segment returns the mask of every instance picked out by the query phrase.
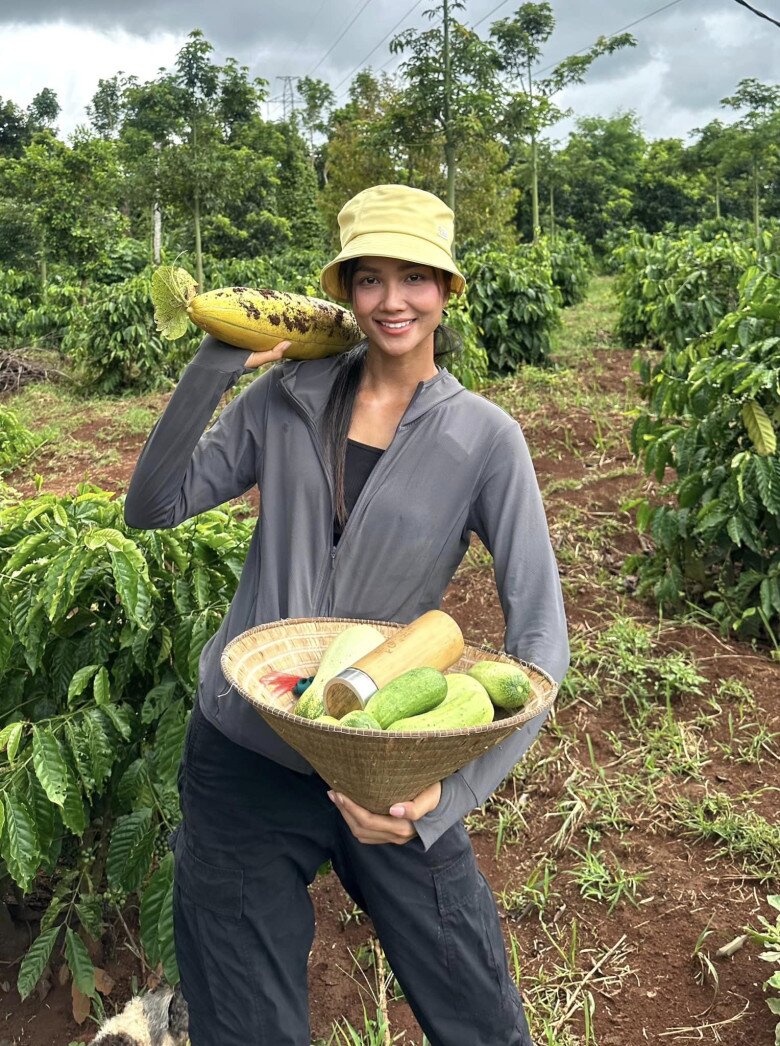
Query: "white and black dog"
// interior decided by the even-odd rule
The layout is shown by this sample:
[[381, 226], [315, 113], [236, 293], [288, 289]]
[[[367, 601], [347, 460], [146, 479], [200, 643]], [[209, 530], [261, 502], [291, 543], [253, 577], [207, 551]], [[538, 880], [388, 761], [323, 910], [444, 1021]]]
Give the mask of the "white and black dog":
[[186, 1046], [188, 1039], [188, 1015], [187, 1006], [180, 990], [160, 989], [132, 998], [120, 1013], [109, 1019], [101, 1028], [92, 1042], [92, 1046]]

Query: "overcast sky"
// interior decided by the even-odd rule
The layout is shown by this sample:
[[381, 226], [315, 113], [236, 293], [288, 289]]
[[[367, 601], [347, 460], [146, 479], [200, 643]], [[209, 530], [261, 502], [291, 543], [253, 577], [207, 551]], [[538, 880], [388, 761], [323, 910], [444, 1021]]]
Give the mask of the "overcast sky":
[[[217, 62], [231, 56], [268, 81], [272, 99], [281, 99], [284, 76], [312, 76], [329, 81], [343, 103], [352, 72], [366, 65], [391, 72], [401, 59], [388, 53], [389, 37], [405, 28], [428, 26], [424, 12], [434, 0], [429, 0], [315, 0], [123, 0], [0, 0], [0, 96], [25, 107], [43, 86], [55, 89], [62, 107], [58, 129], [63, 136], [88, 119], [84, 111], [100, 79], [122, 71], [143, 80], [154, 77], [160, 67], [171, 68], [190, 30], [200, 28], [214, 47]], [[576, 115], [611, 115], [620, 110], [635, 110], [648, 137], [682, 136], [715, 117], [732, 118], [717, 104], [746, 76], [776, 83], [780, 66], [780, 29], [730, 0], [552, 0], [557, 24], [538, 70], [642, 18], [630, 28], [638, 45], [596, 61], [585, 85], [565, 91], [558, 102], [574, 109]], [[454, 15], [486, 36], [491, 21], [513, 14], [520, 0], [466, 0], [465, 9]], [[751, 0], [752, 5], [780, 20], [780, 0]], [[563, 140], [574, 121], [569, 119], [555, 127], [554, 136]], [[279, 100], [265, 106], [269, 118], [283, 115]]]

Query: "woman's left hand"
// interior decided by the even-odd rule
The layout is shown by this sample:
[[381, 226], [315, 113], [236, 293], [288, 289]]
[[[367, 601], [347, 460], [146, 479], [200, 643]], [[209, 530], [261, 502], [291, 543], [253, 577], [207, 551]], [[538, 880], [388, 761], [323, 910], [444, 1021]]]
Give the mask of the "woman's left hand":
[[414, 821], [436, 808], [441, 798], [441, 782], [436, 782], [419, 794], [415, 799], [394, 805], [390, 808], [389, 816], [372, 813], [340, 793], [331, 792], [327, 794], [337, 806], [353, 834], [363, 844], [404, 844], [417, 834]]

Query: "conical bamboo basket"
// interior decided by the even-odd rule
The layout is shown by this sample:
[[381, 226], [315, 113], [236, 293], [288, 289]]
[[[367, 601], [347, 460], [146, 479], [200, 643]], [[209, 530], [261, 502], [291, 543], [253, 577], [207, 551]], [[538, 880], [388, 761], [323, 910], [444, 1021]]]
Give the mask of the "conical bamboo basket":
[[518, 727], [552, 706], [558, 687], [548, 674], [536, 666], [489, 648], [466, 644], [463, 657], [447, 671], [464, 672], [476, 662], [490, 660], [520, 665], [530, 677], [534, 697], [513, 716], [497, 708], [493, 723], [470, 728], [421, 733], [357, 730], [309, 720], [292, 713], [296, 698], [291, 692], [278, 697], [259, 681], [270, 672], [292, 673], [304, 677], [315, 674], [324, 650], [341, 631], [357, 623], [371, 624], [388, 637], [403, 626], [396, 623], [337, 618], [293, 618], [254, 627], [233, 639], [224, 649], [220, 663], [225, 677], [283, 739], [309, 762], [330, 787], [375, 813], [386, 813], [393, 803], [413, 799], [425, 788], [458, 770], [510, 735]]

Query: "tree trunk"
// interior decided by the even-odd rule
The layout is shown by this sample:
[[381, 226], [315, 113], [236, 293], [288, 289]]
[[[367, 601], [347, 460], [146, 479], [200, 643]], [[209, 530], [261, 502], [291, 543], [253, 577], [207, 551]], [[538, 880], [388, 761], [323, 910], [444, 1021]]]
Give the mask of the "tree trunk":
[[161, 227], [162, 215], [158, 199], [153, 206], [153, 263], [159, 266], [161, 262]]
[[720, 180], [720, 175], [717, 170], [715, 173], [715, 195], [716, 217], [719, 221], [721, 218], [721, 203]]
[[445, 145], [445, 161], [447, 173], [447, 204], [454, 212], [455, 202], [455, 146], [452, 129], [450, 105], [451, 83], [450, 53], [449, 34], [449, 15], [448, 0], [443, 0], [443, 41], [444, 53], [443, 57], [444, 85], [443, 115], [444, 119]]
[[[538, 181], [538, 154], [536, 132], [532, 129], [531, 136], [531, 181], [532, 203], [532, 236], [533, 242], [537, 242], [541, 231], [540, 227]], [[533, 104], [531, 59], [529, 58], [527, 64], [529, 106], [533, 121]]]
[[539, 204], [538, 179], [538, 152], [535, 134], [531, 140], [531, 178], [532, 200], [532, 219], [533, 241], [537, 243], [541, 231], [540, 227]]
[[44, 246], [41, 253], [40, 262], [41, 294], [41, 298], [44, 303], [47, 299], [47, 286], [48, 282], [47, 271], [47, 259]]
[[196, 266], [196, 278], [198, 285], [199, 291], [205, 291], [202, 258], [201, 232], [200, 201], [199, 193], [196, 189], [194, 200], [194, 216], [195, 238]]
[[753, 218], [755, 235], [757, 242], [760, 236], [760, 212], [759, 189], [758, 166], [756, 159], [754, 157], [753, 162]]
[[549, 193], [550, 228], [550, 243], [553, 248], [555, 244], [555, 212], [554, 189], [553, 183], [551, 181]]

